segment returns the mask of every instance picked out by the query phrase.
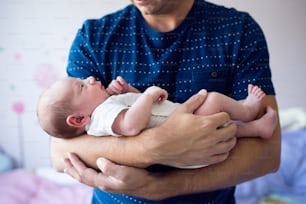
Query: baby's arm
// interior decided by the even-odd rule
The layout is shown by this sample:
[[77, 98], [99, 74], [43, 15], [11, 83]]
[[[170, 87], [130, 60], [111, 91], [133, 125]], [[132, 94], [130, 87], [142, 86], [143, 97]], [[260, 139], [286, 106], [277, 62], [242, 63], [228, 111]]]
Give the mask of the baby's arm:
[[136, 93], [140, 93], [140, 91], [134, 87], [129, 85], [122, 77], [118, 76], [116, 79], [112, 80], [112, 81], [109, 85], [106, 90], [110, 95], [116, 95], [124, 93], [132, 92]]
[[112, 126], [113, 131], [118, 134], [123, 135], [129, 136], [136, 135], [146, 127], [149, 121], [151, 116], [152, 106], [155, 102], [161, 103], [167, 99], [168, 95], [167, 91], [155, 86], [150, 87], [143, 93], [139, 97], [136, 101], [130, 108], [123, 111], [117, 116]]

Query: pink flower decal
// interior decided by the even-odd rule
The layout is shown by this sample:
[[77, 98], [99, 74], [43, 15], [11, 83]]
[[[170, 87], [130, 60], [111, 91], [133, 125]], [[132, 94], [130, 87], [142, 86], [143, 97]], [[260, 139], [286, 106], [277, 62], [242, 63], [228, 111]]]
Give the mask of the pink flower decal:
[[21, 102], [15, 102], [13, 105], [13, 111], [19, 115], [20, 115], [24, 112], [25, 108], [24, 104]]
[[16, 61], [17, 60], [21, 60], [22, 56], [21, 53], [15, 53], [14, 57]]
[[51, 84], [59, 78], [59, 73], [57, 69], [51, 64], [39, 64], [37, 67], [33, 77], [35, 81], [38, 86], [44, 89], [50, 86], [50, 84]]

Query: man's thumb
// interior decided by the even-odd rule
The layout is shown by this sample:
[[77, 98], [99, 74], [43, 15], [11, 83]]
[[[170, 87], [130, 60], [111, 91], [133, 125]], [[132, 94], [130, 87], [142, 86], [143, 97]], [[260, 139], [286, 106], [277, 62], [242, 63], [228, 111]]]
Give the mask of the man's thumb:
[[207, 97], [207, 91], [204, 89], [202, 89], [196, 94], [191, 97], [184, 103], [178, 108], [178, 111], [188, 113], [194, 113], [198, 108], [200, 106], [203, 104]]

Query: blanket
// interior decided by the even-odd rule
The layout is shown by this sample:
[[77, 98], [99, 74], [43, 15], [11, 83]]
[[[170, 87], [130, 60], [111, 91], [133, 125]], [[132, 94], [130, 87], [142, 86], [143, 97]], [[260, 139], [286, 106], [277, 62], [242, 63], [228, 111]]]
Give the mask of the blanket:
[[10, 172], [0, 173], [0, 203], [3, 204], [70, 204], [89, 204], [91, 200], [92, 192], [91, 188], [82, 184], [75, 182], [67, 183], [65, 184], [53, 181], [42, 176], [23, 170], [15, 170]]
[[[276, 172], [242, 184], [237, 186], [236, 194], [237, 204], [254, 204], [260, 202], [265, 203], [264, 200], [275, 199], [281, 200], [285, 203], [290, 204], [306, 204], [306, 134], [306, 130], [299, 130], [297, 131], [283, 131], [282, 136], [281, 164], [279, 170]], [[282, 203], [280, 202], [268, 202], [271, 203]]]

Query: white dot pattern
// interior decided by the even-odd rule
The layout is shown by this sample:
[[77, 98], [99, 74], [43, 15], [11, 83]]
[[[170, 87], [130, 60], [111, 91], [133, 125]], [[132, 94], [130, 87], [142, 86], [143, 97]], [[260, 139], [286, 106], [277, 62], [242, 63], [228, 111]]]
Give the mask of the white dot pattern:
[[215, 201], [202, 201], [198, 199], [197, 199], [193, 202], [191, 202], [180, 200], [180, 198], [175, 200], [167, 199], [163, 201], [149, 201], [144, 199], [131, 196], [123, 194], [121, 195], [104, 192], [99, 191], [98, 192], [96, 188], [93, 193], [93, 196], [94, 200], [91, 204], [164, 204], [162, 203], [169, 204], [190, 204], [188, 203], [195, 204], [224, 204], [223, 202]]
[[[193, 94], [204, 88], [210, 91], [218, 91], [239, 100], [247, 96], [247, 84], [252, 83], [258, 85], [268, 94], [275, 94], [271, 78], [271, 73], [269, 65], [269, 56], [265, 39], [260, 27], [247, 13], [239, 12], [234, 9], [229, 9], [200, 0], [196, 0], [194, 6], [185, 20], [178, 28], [171, 32], [165, 33], [156, 32], [145, 23], [139, 12], [133, 5], [97, 20], [87, 20], [79, 31], [71, 47], [67, 71], [68, 75], [81, 78], [92, 76], [101, 81], [106, 86], [118, 75], [122, 76], [132, 85], [142, 91], [152, 85], [161, 86], [169, 92], [169, 99], [178, 102], [184, 102]], [[99, 203], [174, 203], [170, 202], [152, 202], [124, 195], [108, 194], [103, 194], [110, 202], [104, 202], [100, 199]], [[184, 199], [191, 199], [189, 203], [224, 203], [220, 201], [216, 201], [214, 197], [208, 198], [203, 194], [203, 199], [198, 202], [192, 200], [193, 196], [185, 196]], [[224, 191], [219, 191], [219, 195], [223, 195]], [[102, 198], [96, 196], [97, 200]]]

